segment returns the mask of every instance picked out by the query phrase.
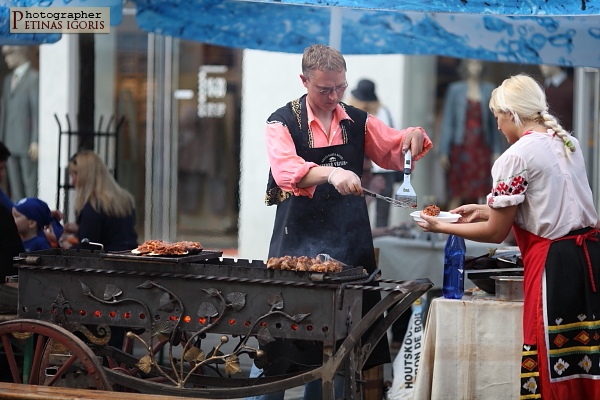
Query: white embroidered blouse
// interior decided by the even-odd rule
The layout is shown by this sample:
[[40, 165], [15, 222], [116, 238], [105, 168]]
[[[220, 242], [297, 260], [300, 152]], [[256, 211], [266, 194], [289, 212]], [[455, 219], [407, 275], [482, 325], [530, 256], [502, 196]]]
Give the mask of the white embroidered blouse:
[[519, 227], [536, 235], [550, 239], [555, 239], [563, 236], [573, 230], [596, 225], [598, 216], [594, 206], [592, 191], [588, 182], [582, 151], [576, 138], [570, 137], [577, 150], [567, 158], [562, 139], [551, 130], [544, 132], [529, 131], [500, 156], [492, 166], [493, 188], [487, 199], [488, 205], [493, 208], [501, 208], [513, 205], [519, 205], [515, 222]]

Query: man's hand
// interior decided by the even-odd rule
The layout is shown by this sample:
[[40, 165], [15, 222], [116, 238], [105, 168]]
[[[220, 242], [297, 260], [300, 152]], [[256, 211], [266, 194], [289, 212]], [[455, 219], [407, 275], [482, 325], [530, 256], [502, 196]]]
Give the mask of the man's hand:
[[353, 194], [356, 195], [361, 195], [362, 191], [360, 178], [352, 171], [341, 168], [336, 168], [329, 176], [328, 182], [333, 185], [338, 192], [343, 195]]
[[405, 153], [410, 147], [411, 153], [414, 157], [418, 155], [423, 151], [424, 135], [424, 131], [419, 128], [414, 128], [410, 130], [407, 130], [406, 135], [403, 141], [402, 150]]
[[38, 158], [38, 143], [36, 142], [32, 142], [29, 147], [28, 154], [30, 158], [32, 161], [36, 161]]

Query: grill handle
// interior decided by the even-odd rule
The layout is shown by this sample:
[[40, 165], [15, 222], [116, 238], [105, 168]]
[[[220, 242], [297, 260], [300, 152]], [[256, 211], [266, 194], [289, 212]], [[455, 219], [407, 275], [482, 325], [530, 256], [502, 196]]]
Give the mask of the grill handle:
[[95, 246], [100, 247], [100, 249], [103, 253], [104, 250], [104, 248], [103, 244], [89, 241], [89, 239], [87, 238], [83, 238], [80, 243], [83, 244]]

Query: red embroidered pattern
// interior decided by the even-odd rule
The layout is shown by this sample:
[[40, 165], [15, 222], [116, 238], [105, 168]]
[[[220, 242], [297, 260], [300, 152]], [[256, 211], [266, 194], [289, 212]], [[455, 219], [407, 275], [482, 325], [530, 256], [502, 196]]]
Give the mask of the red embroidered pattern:
[[513, 177], [507, 182], [503, 181], [499, 182], [496, 187], [492, 188], [492, 192], [493, 196], [511, 195], [515, 195], [523, 193], [526, 189], [528, 183], [522, 175], [518, 175]]

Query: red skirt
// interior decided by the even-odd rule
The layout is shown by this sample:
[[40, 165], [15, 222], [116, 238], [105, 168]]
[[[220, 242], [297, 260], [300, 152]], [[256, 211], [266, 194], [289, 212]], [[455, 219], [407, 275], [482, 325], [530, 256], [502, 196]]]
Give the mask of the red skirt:
[[587, 228], [572, 232], [563, 238], [553, 241], [541, 238], [517, 228], [515, 233], [524, 256], [525, 269], [524, 342], [521, 369], [521, 399], [600, 399], [600, 231], [591, 228]]

